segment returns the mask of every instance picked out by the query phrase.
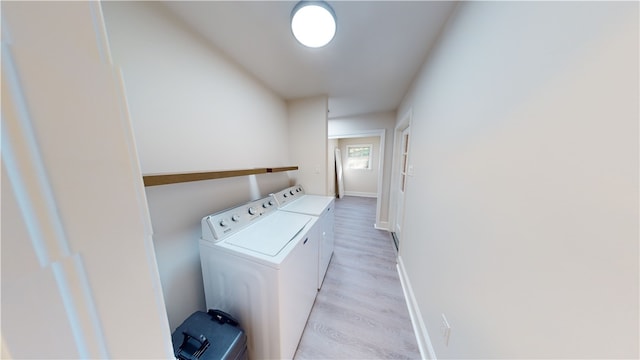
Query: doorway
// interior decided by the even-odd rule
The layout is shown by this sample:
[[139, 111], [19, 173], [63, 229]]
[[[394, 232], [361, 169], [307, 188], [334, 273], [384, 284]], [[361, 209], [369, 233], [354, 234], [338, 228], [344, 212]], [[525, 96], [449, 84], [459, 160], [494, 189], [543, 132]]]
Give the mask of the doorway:
[[[360, 132], [356, 134], [351, 134], [337, 135], [329, 137], [329, 167], [335, 170], [329, 172], [330, 179], [327, 180], [329, 184], [335, 184], [335, 186], [330, 186], [330, 194], [337, 193], [340, 185], [337, 181], [336, 158], [334, 154], [340, 154], [341, 170], [341, 177], [344, 195], [371, 197], [376, 197], [376, 219], [375, 228], [385, 229], [389, 228], [379, 226], [381, 222], [382, 185], [384, 162], [385, 129]], [[367, 187], [359, 190], [353, 188], [353, 180], [357, 181], [363, 180], [353, 176], [358, 173], [364, 178], [373, 176], [374, 180], [369, 180]], [[353, 163], [356, 156], [358, 157], [355, 161], [360, 169], [349, 169], [350, 163]], [[369, 153], [364, 149], [370, 145]], [[363, 166], [363, 161], [368, 163], [369, 166]], [[368, 160], [362, 159], [367, 157], [367, 154], [371, 156]], [[351, 154], [351, 158], [349, 161], [349, 150]], [[339, 151], [335, 151], [336, 147]]]

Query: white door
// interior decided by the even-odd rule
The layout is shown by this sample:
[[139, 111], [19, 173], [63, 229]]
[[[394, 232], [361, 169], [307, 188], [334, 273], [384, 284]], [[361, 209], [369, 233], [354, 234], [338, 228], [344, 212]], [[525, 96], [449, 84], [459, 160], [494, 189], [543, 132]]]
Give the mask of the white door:
[[2, 358], [65, 358], [171, 358], [173, 354], [169, 329], [152, 242], [147, 206], [123, 89], [118, 70], [111, 64], [99, 2], [2, 2], [2, 197], [1, 228]]
[[342, 198], [344, 195], [344, 189], [343, 170], [341, 152], [340, 148], [336, 148], [335, 151], [336, 173], [338, 189], [338, 198]]
[[395, 227], [394, 231], [398, 242], [401, 242], [402, 233], [402, 229], [404, 221], [404, 207], [406, 184], [408, 174], [409, 160], [409, 145], [410, 135], [409, 126], [401, 132], [400, 148], [398, 153], [399, 167], [397, 168], [399, 172], [399, 179], [396, 191], [396, 214]]

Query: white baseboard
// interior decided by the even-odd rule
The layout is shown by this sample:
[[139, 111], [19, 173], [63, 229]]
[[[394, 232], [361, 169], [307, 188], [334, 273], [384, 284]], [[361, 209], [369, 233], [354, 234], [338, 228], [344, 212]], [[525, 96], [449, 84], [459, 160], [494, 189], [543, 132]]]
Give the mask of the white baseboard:
[[350, 191], [346, 191], [343, 193], [347, 196], [369, 197], [375, 198], [377, 197], [377, 193], [359, 192]]
[[374, 228], [377, 229], [381, 230], [390, 231], [389, 224], [389, 223], [385, 221], [381, 221], [381, 222], [374, 224]]
[[433, 360], [437, 360], [437, 358], [432, 344], [422, 317], [418, 304], [413, 292], [410, 282], [405, 270], [401, 256], [398, 254], [397, 261], [397, 266], [402, 288], [404, 293], [413, 327], [420, 352], [423, 359]]

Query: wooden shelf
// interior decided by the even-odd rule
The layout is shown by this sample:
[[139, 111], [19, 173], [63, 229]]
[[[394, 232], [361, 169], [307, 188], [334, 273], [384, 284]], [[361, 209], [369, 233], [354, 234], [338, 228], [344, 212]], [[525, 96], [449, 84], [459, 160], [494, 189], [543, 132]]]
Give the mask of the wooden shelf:
[[144, 186], [151, 186], [162, 185], [186, 182], [207, 180], [242, 176], [289, 171], [298, 170], [298, 166], [289, 166], [291, 167], [262, 168], [235, 170], [186, 173], [164, 174], [159, 174], [143, 175]]
[[279, 172], [290, 171], [294, 170], [298, 170], [298, 166], [290, 166], [292, 167], [288, 167], [270, 168], [266, 168], [266, 172], [268, 173]]

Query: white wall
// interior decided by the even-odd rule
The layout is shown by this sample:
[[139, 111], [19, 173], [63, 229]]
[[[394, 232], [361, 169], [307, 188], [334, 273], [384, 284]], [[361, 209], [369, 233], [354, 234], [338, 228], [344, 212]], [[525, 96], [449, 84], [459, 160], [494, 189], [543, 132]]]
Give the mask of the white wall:
[[203, 171], [285, 166], [289, 165], [287, 141], [288, 129], [286, 104], [277, 96], [173, 16], [159, 2], [104, 2], [104, 8], [114, 58], [123, 68], [143, 174], [185, 171]]
[[292, 100], [288, 102], [288, 111], [290, 139], [289, 139], [292, 164], [299, 166], [299, 170], [295, 172], [293, 182], [302, 184], [308, 194], [326, 195], [328, 190], [327, 179], [327, 115], [328, 97], [323, 95], [314, 97]]
[[[166, 11], [160, 4], [148, 2], [102, 2], [115, 63], [122, 67], [142, 170], [145, 174], [287, 166], [292, 165], [289, 155], [289, 136], [287, 107], [286, 103]], [[198, 240], [201, 234], [200, 221], [203, 216], [263, 196], [291, 185], [287, 172], [225, 179], [147, 187], [146, 193], [154, 231], [154, 243], [171, 330], [195, 310], [205, 310], [205, 304], [199, 255]]]
[[391, 168], [393, 153], [393, 137], [395, 125], [396, 112], [384, 112], [382, 113], [366, 114], [341, 118], [333, 118], [328, 120], [328, 133], [329, 137], [337, 137], [354, 135], [366, 133], [376, 130], [385, 130], [384, 159], [384, 164], [382, 180], [382, 198], [377, 200], [380, 202], [380, 209], [379, 220], [376, 225], [381, 228], [387, 228], [389, 220], [389, 195], [391, 179]]
[[[407, 180], [406, 216], [400, 255], [436, 355], [441, 358], [639, 358], [638, 297], [638, 123], [639, 113], [638, 2], [471, 2], [462, 4], [398, 110], [399, 115], [413, 108], [411, 159], [416, 174]], [[444, 312], [452, 328], [448, 347], [440, 336], [441, 316]]]
[[[349, 138], [339, 139], [339, 145], [342, 155], [344, 187], [345, 195], [373, 197], [377, 197], [379, 168], [380, 148], [380, 137], [361, 137], [357, 138]], [[347, 162], [347, 145], [372, 145], [372, 150], [371, 169], [367, 170], [357, 169], [349, 169]]]

